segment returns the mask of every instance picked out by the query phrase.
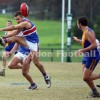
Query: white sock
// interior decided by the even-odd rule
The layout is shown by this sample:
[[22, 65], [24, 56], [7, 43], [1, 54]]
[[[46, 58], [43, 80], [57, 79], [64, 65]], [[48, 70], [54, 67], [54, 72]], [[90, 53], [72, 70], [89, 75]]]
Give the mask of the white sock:
[[2, 66], [2, 70], [5, 70], [5, 68], [6, 67]]

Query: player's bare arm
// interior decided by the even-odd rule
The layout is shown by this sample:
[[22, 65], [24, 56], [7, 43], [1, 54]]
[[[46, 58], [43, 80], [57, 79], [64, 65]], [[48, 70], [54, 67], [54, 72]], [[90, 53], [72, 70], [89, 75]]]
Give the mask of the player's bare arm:
[[77, 38], [78, 37], [73, 36], [73, 40], [78, 43], [82, 44], [82, 40]]
[[8, 34], [1, 37], [5, 38], [8, 38], [16, 35], [21, 31], [19, 30], [14, 30], [14, 32], [13, 30], [11, 34]]
[[27, 21], [23, 21], [25, 22], [20, 23], [23, 27], [24, 28], [25, 27], [27, 29], [31, 28], [31, 24]]
[[0, 32], [3, 31], [7, 31], [18, 30], [22, 30], [24, 27], [29, 28], [30, 28], [31, 25], [27, 22], [22, 22], [16, 25], [12, 25], [7, 27], [1, 28], [0, 27]]
[[20, 29], [22, 29], [22, 27], [19, 23], [18, 25], [12, 25], [7, 27], [1, 28], [0, 27], [0, 32], [3, 31], [10, 31]]

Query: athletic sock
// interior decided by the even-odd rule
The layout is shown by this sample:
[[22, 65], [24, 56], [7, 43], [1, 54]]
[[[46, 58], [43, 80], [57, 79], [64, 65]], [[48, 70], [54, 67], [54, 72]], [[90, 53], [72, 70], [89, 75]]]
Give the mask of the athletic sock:
[[3, 65], [2, 67], [2, 71], [5, 71], [5, 67]]
[[96, 88], [93, 88], [92, 91], [94, 94], [98, 91], [97, 90]]
[[46, 76], [48, 75], [45, 73], [43, 73], [44, 78]]
[[31, 83], [31, 86], [34, 86], [35, 84], [36, 83]]

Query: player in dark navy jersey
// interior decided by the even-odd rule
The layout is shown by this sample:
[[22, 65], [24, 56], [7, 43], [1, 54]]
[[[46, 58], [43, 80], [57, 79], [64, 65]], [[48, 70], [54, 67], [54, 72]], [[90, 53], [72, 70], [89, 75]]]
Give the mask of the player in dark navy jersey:
[[95, 97], [100, 97], [100, 94], [97, 90], [94, 84], [93, 80], [99, 79], [100, 78], [100, 74], [96, 75], [98, 74], [92, 74], [95, 68], [99, 61], [99, 53], [97, 49], [97, 45], [96, 41], [95, 34], [92, 29], [91, 29], [86, 25], [88, 24], [87, 19], [86, 17], [80, 17], [79, 19], [78, 17], [77, 24], [78, 28], [82, 30], [83, 32], [82, 40], [78, 39], [77, 37], [73, 37], [74, 40], [79, 43], [83, 45], [82, 46], [83, 48], [78, 50], [77, 53], [77, 55], [82, 55], [80, 54], [84, 53], [84, 56], [82, 61], [83, 69], [83, 79], [88, 85], [92, 91], [92, 94], [91, 92], [90, 96]]
[[[6, 64], [6, 58], [10, 56], [7, 56], [7, 55], [13, 47], [15, 43], [6, 43], [4, 49], [4, 51], [2, 57], [2, 71], [0, 71], [0, 74], [1, 76], [5, 76], [5, 72]], [[12, 25], [12, 21], [8, 20], [6, 24], [6, 26], [11, 26]], [[11, 31], [7, 31], [6, 30], [5, 35], [10, 34], [13, 32]]]

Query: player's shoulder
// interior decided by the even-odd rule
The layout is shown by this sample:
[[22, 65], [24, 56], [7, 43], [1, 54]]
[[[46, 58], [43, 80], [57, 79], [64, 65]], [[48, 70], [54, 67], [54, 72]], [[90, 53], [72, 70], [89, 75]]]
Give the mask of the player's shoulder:
[[95, 34], [93, 30], [90, 28], [88, 28], [86, 34], [87, 35], [94, 35]]

